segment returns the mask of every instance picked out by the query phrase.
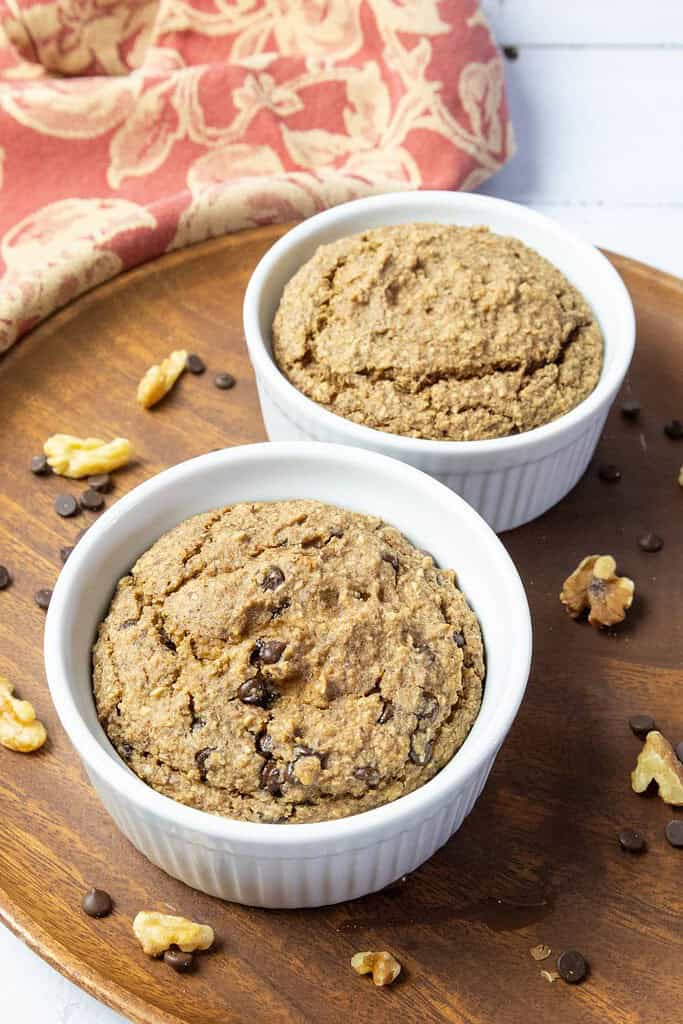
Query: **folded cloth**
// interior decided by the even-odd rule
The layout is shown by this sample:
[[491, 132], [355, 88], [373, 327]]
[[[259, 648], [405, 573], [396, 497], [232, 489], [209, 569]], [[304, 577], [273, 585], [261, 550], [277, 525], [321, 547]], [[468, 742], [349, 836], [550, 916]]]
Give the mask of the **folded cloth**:
[[474, 187], [498, 169], [513, 152], [501, 58], [476, 0], [0, 0], [0, 351], [58, 307], [123, 270], [173, 249], [245, 227], [298, 219], [354, 197], [397, 189]]

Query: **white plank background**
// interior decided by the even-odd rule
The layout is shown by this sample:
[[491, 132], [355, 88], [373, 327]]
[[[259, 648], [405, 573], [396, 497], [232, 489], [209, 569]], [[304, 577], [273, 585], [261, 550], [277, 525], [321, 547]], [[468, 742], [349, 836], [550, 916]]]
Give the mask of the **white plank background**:
[[[527, 204], [571, 226], [591, 241], [683, 276], [683, 0], [483, 0], [483, 6], [499, 43], [518, 47], [519, 59], [505, 63], [517, 137], [519, 155], [481, 191]], [[122, 1019], [67, 982], [0, 926], [0, 1020], [21, 1019], [22, 1024], [122, 1024]]]

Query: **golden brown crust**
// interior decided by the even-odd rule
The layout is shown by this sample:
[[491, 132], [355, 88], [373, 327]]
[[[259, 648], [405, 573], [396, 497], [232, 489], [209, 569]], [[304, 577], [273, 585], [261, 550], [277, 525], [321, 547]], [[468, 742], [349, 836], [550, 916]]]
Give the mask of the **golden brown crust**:
[[529, 430], [565, 414], [593, 391], [601, 372], [603, 347], [600, 329], [587, 303], [560, 271], [517, 239], [498, 236], [487, 229], [427, 224], [412, 224], [374, 229], [321, 246], [286, 286], [273, 324], [274, 355], [283, 373], [301, 392], [336, 414], [377, 429], [420, 438], [462, 440], [493, 438]]
[[98, 715], [114, 746], [137, 774], [161, 793], [206, 811], [254, 821], [315, 821], [345, 816], [391, 801], [423, 784], [448, 761], [463, 742], [480, 707], [484, 669], [481, 629], [449, 570], [441, 570], [394, 529], [378, 520], [310, 500], [237, 505], [194, 517], [162, 537], [119, 583], [95, 646], [93, 683]]

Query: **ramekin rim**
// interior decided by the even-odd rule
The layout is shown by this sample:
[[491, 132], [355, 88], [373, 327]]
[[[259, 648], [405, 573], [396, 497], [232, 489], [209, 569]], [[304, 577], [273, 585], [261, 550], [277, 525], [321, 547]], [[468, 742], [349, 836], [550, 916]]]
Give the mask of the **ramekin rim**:
[[[621, 277], [603, 253], [576, 233], [543, 214], [512, 201], [471, 193], [436, 190], [423, 190], [410, 192], [392, 192], [356, 199], [322, 211], [294, 226], [276, 241], [261, 258], [248, 281], [243, 304], [243, 324], [247, 347], [258, 379], [287, 406], [295, 405], [311, 419], [315, 419], [348, 438], [348, 443], [372, 445], [400, 456], [430, 456], [478, 458], [516, 453], [524, 449], [559, 441], [565, 433], [591, 419], [595, 412], [614, 397], [630, 364], [635, 344], [635, 315], [630, 295]], [[521, 212], [530, 222], [534, 222], [550, 233], [580, 248], [587, 259], [598, 261], [610, 280], [614, 299], [619, 305], [619, 315], [623, 322], [620, 341], [608, 373], [603, 373], [594, 390], [572, 409], [548, 423], [522, 433], [498, 438], [466, 441], [414, 438], [366, 426], [327, 410], [295, 387], [280, 370], [269, 351], [258, 321], [258, 301], [274, 266], [281, 256], [301, 240], [320, 231], [335, 222], [362, 210], [372, 212], [399, 202], [407, 205], [406, 216], [410, 207], [426, 205], [436, 199], [448, 204], [458, 203], [484, 211], [494, 209]]]
[[[155, 475], [126, 494], [91, 526], [64, 566], [55, 586], [45, 624], [44, 656], [50, 694], [64, 730], [85, 765], [139, 811], [152, 815], [169, 829], [179, 828], [203, 837], [238, 844], [265, 843], [272, 849], [298, 847], [314, 841], [324, 844], [365, 837], [379, 829], [391, 834], [402, 831], [401, 827], [417, 815], [422, 819], [452, 795], [497, 752], [515, 717], [526, 688], [531, 661], [532, 629], [527, 599], [519, 574], [507, 550], [479, 514], [449, 488], [417, 469], [383, 454], [347, 446], [320, 442], [265, 442], [225, 449], [186, 460]], [[83, 718], [72, 695], [64, 662], [63, 639], [69, 599], [87, 565], [89, 552], [107, 530], [115, 527], [131, 508], [150, 499], [171, 480], [214, 463], [238, 463], [243, 458], [271, 458], [275, 450], [286, 451], [290, 457], [302, 459], [320, 452], [327, 457], [369, 464], [381, 462], [405, 480], [452, 503], [472, 531], [489, 547], [490, 554], [499, 564], [519, 610], [518, 653], [511, 670], [504, 713], [499, 708], [495, 731], [481, 739], [475, 752], [469, 736], [451, 761], [424, 785], [397, 800], [348, 817], [313, 823], [277, 824], [240, 821], [189, 807], [155, 791], [124, 766], [114, 751], [107, 752]]]

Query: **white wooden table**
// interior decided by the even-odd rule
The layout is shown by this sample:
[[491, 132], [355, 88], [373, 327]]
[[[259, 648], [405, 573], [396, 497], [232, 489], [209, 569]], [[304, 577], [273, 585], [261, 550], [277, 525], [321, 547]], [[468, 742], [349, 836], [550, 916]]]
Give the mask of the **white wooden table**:
[[[517, 47], [518, 58], [505, 62], [519, 155], [481, 191], [528, 204], [570, 226], [590, 240], [683, 277], [683, 0], [483, 0], [483, 6], [500, 45]], [[62, 978], [0, 926], [0, 1019], [25, 1024], [121, 1024], [122, 1019]]]

